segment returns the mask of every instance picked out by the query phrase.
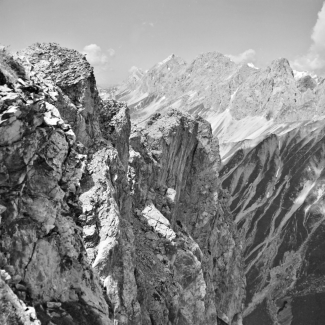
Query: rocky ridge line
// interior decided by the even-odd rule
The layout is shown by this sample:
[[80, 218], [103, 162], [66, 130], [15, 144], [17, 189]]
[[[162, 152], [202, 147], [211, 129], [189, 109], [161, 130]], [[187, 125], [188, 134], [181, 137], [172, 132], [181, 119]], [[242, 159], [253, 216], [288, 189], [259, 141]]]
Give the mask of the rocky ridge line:
[[[0, 285], [2, 301], [6, 301], [3, 324], [16, 324], [11, 315], [19, 317], [22, 324], [59, 324], [62, 319], [68, 324], [214, 324], [218, 322], [241, 324], [242, 300], [245, 295], [240, 241], [227, 208], [228, 198], [221, 192], [217, 172], [220, 162], [218, 144], [212, 140], [212, 133], [210, 125], [200, 118], [194, 119], [175, 110], [168, 111], [166, 115], [157, 115], [148, 121], [146, 128], [131, 129], [129, 111], [126, 106], [115, 101], [103, 101], [99, 98], [92, 69], [81, 54], [51, 43], [35, 45], [18, 54], [17, 63], [23, 66], [26, 72], [25, 80], [17, 76], [0, 86], [1, 136], [1, 217], [0, 232], [2, 281]], [[35, 308], [26, 313], [24, 303]], [[13, 309], [20, 303], [21, 315]]]

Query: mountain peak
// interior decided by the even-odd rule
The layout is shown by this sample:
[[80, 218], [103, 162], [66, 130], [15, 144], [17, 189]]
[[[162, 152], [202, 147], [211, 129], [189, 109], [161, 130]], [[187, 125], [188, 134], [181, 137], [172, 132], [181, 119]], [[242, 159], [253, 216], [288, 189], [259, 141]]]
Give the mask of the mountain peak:
[[186, 64], [186, 61], [180, 57], [174, 54], [169, 55], [166, 59], [165, 59], [157, 64], [158, 66], [162, 66], [172, 62], [174, 63], [174, 62], [178, 64], [179, 65]]
[[289, 74], [293, 76], [293, 71], [288, 60], [285, 58], [280, 58], [271, 62], [269, 68], [272, 72], [279, 73], [285, 73]]

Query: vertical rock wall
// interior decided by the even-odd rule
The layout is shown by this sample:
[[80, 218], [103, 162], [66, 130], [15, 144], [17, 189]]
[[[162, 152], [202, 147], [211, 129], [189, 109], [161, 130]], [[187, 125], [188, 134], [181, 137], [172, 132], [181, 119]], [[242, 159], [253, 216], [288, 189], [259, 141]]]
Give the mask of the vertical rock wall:
[[165, 115], [154, 115], [144, 128], [134, 130], [130, 138], [131, 151], [129, 176], [131, 183], [135, 219], [134, 223], [137, 261], [136, 266], [136, 276], [142, 309], [143, 319], [147, 319], [148, 324], [194, 324], [216, 324], [217, 320], [222, 319], [228, 323], [240, 321], [241, 301], [244, 295], [244, 285], [240, 254], [240, 247], [235, 228], [226, 208], [222, 206], [218, 197], [220, 190], [217, 171], [220, 161], [217, 143], [212, 140], [211, 126], [201, 118], [194, 119], [190, 116], [170, 109]]

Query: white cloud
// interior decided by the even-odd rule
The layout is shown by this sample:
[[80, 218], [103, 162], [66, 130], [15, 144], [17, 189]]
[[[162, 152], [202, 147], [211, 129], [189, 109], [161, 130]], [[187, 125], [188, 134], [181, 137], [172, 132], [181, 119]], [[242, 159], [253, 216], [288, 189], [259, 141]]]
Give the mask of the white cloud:
[[110, 58], [113, 58], [116, 54], [115, 50], [113, 49], [108, 49], [107, 51], [103, 51], [97, 44], [92, 44], [85, 46], [82, 52], [84, 54], [86, 54], [87, 61], [92, 65], [99, 68], [106, 69], [109, 67], [110, 63]]
[[113, 49], [108, 49], [107, 51], [110, 57], [114, 57], [116, 55], [116, 51]]
[[292, 66], [296, 69], [301, 71], [302, 70], [306, 70], [315, 72], [316, 71], [321, 73], [325, 71], [325, 3], [324, 1], [322, 8], [318, 14], [318, 18], [315, 25], [311, 36], [312, 42], [307, 54], [298, 58], [292, 62]]
[[128, 72], [131, 74], [134, 72], [138, 71], [139, 70], [136, 66], [132, 66], [129, 70]]
[[252, 63], [256, 61], [256, 54], [255, 50], [251, 49], [249, 49], [238, 55], [230, 55], [232, 54], [226, 55], [226, 56], [230, 58], [233, 62], [241, 64], [248, 63]]

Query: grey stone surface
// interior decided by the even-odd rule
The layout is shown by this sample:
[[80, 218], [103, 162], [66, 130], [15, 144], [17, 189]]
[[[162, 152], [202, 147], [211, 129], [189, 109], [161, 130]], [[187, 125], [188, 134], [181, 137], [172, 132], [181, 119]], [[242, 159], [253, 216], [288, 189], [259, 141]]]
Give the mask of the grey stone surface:
[[[240, 324], [243, 298], [245, 294], [241, 256], [241, 244], [233, 221], [227, 209], [227, 199], [221, 199], [222, 193], [218, 176], [220, 161], [218, 142], [213, 139], [210, 125], [200, 117], [195, 118], [174, 109], [152, 117], [144, 128], [135, 126], [131, 132], [130, 112], [126, 104], [111, 100], [101, 100], [98, 94], [92, 69], [81, 54], [51, 43], [34, 45], [19, 53], [16, 60], [25, 70], [25, 80], [15, 77], [11, 83], [6, 81], [0, 88], [0, 204], [1, 221], [0, 234], [0, 265], [1, 271], [0, 294], [3, 324], [62, 324], [158, 324], [216, 324], [217, 319]], [[176, 68], [183, 63], [174, 58]], [[6, 66], [0, 66], [1, 71], [5, 71]]]

